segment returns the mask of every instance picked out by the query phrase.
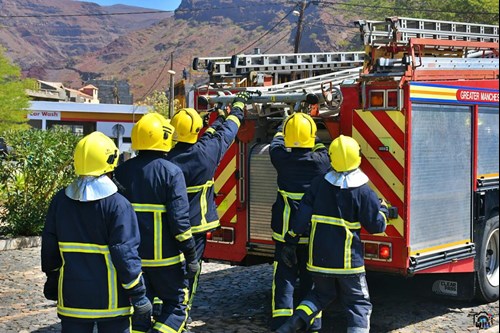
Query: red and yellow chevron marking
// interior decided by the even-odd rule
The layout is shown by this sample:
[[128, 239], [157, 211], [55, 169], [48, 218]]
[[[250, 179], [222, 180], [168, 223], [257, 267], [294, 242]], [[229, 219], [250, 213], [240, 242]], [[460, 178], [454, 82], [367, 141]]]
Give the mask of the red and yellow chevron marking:
[[353, 120], [352, 137], [357, 140], [361, 147], [361, 150], [364, 157], [361, 168], [370, 179], [370, 184], [379, 197], [384, 198], [399, 209], [399, 215], [397, 219], [392, 219], [383, 235], [391, 237], [403, 237], [405, 232], [403, 217], [407, 214], [404, 208], [405, 192], [404, 184], [405, 180], [405, 153], [404, 149], [405, 139], [405, 117], [403, 113], [399, 111], [378, 111], [372, 112], [360, 110], [355, 110], [353, 114]]
[[215, 176], [215, 187], [217, 210], [221, 223], [224, 222], [236, 223], [237, 221], [236, 217], [237, 183], [236, 175], [235, 174], [237, 166], [236, 159], [237, 161], [237, 144], [233, 143], [226, 153], [218, 167]]

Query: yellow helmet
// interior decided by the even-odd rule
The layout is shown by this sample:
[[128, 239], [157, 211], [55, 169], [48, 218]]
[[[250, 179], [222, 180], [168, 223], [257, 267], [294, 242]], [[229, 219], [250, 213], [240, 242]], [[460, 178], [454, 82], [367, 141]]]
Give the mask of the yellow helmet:
[[166, 118], [160, 114], [155, 112], [146, 114], [136, 123], [132, 129], [131, 139], [132, 143], [132, 150], [149, 150], [169, 152], [171, 150], [173, 143], [173, 138], [174, 128]]
[[114, 142], [107, 136], [100, 132], [96, 131], [82, 138], [77, 144], [74, 153], [74, 163], [75, 173], [79, 176], [100, 176], [114, 170], [118, 162], [119, 151]]
[[313, 148], [315, 144], [315, 140], [317, 128], [315, 123], [313, 119], [308, 115], [303, 113], [295, 113], [289, 116], [288, 116], [284, 123], [283, 129], [284, 141], [285, 147], [290, 148]]
[[175, 140], [179, 142], [191, 143], [195, 143], [198, 139], [198, 135], [203, 126], [203, 121], [200, 115], [195, 109], [191, 108], [185, 108], [177, 111], [172, 118], [172, 124], [175, 129]]
[[332, 167], [335, 171], [340, 172], [344, 172], [353, 170], [359, 167], [361, 163], [361, 151], [360, 146], [356, 140], [348, 136], [340, 135], [330, 144], [329, 151], [329, 155]]

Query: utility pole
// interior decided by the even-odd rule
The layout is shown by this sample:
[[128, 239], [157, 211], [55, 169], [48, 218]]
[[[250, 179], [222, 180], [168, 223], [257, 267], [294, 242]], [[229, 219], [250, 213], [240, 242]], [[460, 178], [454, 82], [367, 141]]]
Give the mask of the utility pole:
[[300, 8], [298, 21], [297, 28], [296, 32], [294, 49], [294, 53], [298, 53], [302, 33], [302, 29], [303, 19], [304, 13], [307, 6], [307, 1], [303, 0]]
[[167, 71], [170, 75], [170, 86], [169, 105], [169, 113], [170, 119], [173, 117], [174, 113], [174, 80], [175, 72], [173, 69], [173, 52], [171, 52], [170, 62], [171, 62], [170, 66], [170, 70]]

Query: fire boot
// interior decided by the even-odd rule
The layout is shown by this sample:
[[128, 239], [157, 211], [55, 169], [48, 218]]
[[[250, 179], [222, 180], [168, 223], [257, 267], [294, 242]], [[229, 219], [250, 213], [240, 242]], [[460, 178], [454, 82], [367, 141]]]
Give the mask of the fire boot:
[[281, 327], [276, 330], [276, 333], [293, 333], [297, 332], [297, 330], [306, 328], [306, 324], [302, 318], [298, 315], [295, 312]]

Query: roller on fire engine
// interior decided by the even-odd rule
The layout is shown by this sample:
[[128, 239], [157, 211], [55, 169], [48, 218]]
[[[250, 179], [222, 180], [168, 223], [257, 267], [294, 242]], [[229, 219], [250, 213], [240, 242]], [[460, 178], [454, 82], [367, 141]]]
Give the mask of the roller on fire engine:
[[[338, 111], [342, 99], [339, 88], [329, 86], [325, 85], [320, 92], [308, 92], [304, 90], [301, 92], [277, 93], [269, 93], [265, 94], [258, 90], [254, 91], [246, 90], [251, 95], [249, 102], [253, 104], [272, 104], [276, 103], [287, 104], [295, 111], [310, 112], [314, 115], [319, 115], [318, 109], [322, 104], [328, 108], [328, 113]], [[216, 111], [222, 109], [230, 104], [234, 98], [234, 94], [230, 93], [226, 94], [222, 93], [216, 96], [198, 95], [198, 106], [209, 111]], [[316, 111], [311, 111], [311, 109]]]

